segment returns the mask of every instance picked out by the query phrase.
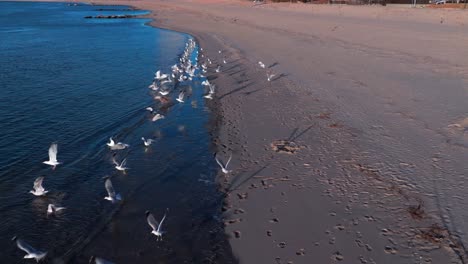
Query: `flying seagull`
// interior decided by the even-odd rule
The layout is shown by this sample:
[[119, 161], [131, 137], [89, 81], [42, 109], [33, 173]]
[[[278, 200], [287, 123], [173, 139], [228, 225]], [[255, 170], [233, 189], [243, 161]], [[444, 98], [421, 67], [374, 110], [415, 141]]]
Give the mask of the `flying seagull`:
[[267, 80], [269, 81], [273, 80], [272, 79], [275, 75], [276, 74], [271, 74], [267, 73]]
[[58, 212], [63, 210], [67, 208], [63, 207], [58, 207], [53, 204], [49, 204], [48, 207], [47, 211], [47, 215], [54, 215]]
[[161, 89], [159, 92], [160, 94], [164, 96], [169, 94], [171, 92], [169, 90], [165, 90]]
[[152, 119], [153, 123], [154, 122], [158, 120], [166, 118], [165, 117], [165, 116], [158, 113], [159, 114], [154, 115], [154, 117]]
[[209, 90], [210, 90], [208, 94], [203, 96], [205, 97], [203, 98], [211, 99], [209, 100], [213, 99], [213, 96], [215, 92], [215, 85], [213, 84], [209, 84]]
[[16, 242], [18, 248], [22, 250], [27, 253], [24, 257], [26, 259], [30, 259], [34, 258], [35, 259], [37, 263], [44, 258], [47, 254], [47, 252], [41, 251], [34, 248], [28, 244], [24, 241], [20, 239], [19, 240], [16, 236], [11, 239]]
[[227, 169], [228, 165], [232, 158], [232, 154], [231, 154], [229, 159], [228, 160], [225, 165], [224, 165], [222, 161], [220, 161], [217, 157], [217, 152], [215, 155], [215, 159], [218, 164], [221, 168], [223, 173], [226, 174], [227, 174], [232, 171]]
[[151, 107], [147, 107], [144, 109], [150, 112], [153, 112], [155, 110]]
[[107, 146], [112, 150], [121, 150], [126, 148], [130, 146], [129, 145], [121, 142], [115, 143], [115, 142], [112, 137], [109, 138], [110, 142], [107, 143]]
[[48, 161], [44, 161], [43, 163], [51, 166], [55, 169], [56, 166], [62, 163], [57, 161], [57, 156], [58, 148], [57, 143], [52, 143], [50, 147], [49, 148], [48, 152], [49, 156], [49, 160]]
[[146, 218], [149, 225], [152, 229], [152, 231], [151, 233], [155, 235], [157, 238], [157, 240], [162, 240], [162, 236], [164, 232], [161, 229], [162, 224], [166, 217], [166, 212], [160, 222], [158, 223], [154, 217], [154, 215], [148, 211], [146, 211]]
[[141, 138], [143, 142], [146, 147], [150, 146], [154, 141], [153, 139], [146, 139], [143, 137]]
[[115, 156], [114, 156], [112, 160], [115, 165], [115, 168], [120, 171], [124, 171], [124, 172], [128, 169], [130, 168], [125, 167], [126, 165], [126, 157], [120, 164], [116, 161]]
[[104, 198], [106, 200], [112, 201], [110, 202], [114, 203], [121, 200], [121, 198], [120, 194], [116, 193], [113, 187], [113, 185], [111, 181], [109, 176], [108, 176], [106, 177], [105, 178], [105, 187], [108, 194], [109, 195]]
[[167, 74], [161, 74], [161, 72], [162, 71], [158, 70], [155, 75], [155, 79], [160, 80], [166, 79], [168, 76]]
[[45, 187], [42, 186], [43, 179], [44, 181], [44, 176], [41, 176], [37, 178], [36, 179], [34, 182], [33, 189], [35, 190], [32, 190], [29, 192], [36, 196], [44, 196], [44, 195], [49, 192], [43, 188]]
[[92, 255], [89, 261], [89, 264], [114, 264], [114, 263], [104, 259], [93, 256]]
[[184, 103], [184, 98], [185, 92], [183, 91], [181, 91], [178, 96], [178, 98], [176, 98], [177, 101], [181, 103]]

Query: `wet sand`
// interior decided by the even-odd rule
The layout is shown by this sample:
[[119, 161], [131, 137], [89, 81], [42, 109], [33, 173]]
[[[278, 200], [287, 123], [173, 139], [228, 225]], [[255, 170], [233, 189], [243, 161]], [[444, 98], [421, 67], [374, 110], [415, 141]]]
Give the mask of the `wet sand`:
[[[232, 173], [226, 177], [220, 174], [220, 182], [228, 195], [224, 205], [226, 228], [234, 254], [243, 263], [466, 263], [464, 244], [468, 243], [467, 200], [464, 184], [467, 170], [468, 124], [467, 88], [468, 72], [468, 12], [459, 10], [414, 9], [395, 7], [322, 6], [298, 4], [274, 4], [254, 5], [249, 2], [207, 0], [203, 1], [174, 0], [172, 1], [98, 1], [105, 4], [119, 3], [153, 11], [154, 26], [190, 33], [198, 39], [205, 55], [221, 65], [221, 73], [209, 76], [218, 88], [213, 106], [219, 114], [218, 131], [213, 137], [219, 151], [224, 158], [233, 152]], [[277, 74], [272, 82], [266, 81], [266, 70], [257, 66], [259, 59], [267, 65], [268, 71]]]

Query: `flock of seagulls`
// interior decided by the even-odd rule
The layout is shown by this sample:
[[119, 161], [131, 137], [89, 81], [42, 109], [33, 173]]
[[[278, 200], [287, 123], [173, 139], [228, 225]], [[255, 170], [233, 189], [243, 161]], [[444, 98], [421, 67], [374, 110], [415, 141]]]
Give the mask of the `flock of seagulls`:
[[[175, 91], [181, 82], [190, 81], [195, 77], [199, 77], [204, 78], [212, 62], [208, 57], [200, 66], [198, 63], [198, 56], [194, 56], [195, 63], [193, 63], [191, 57], [196, 47], [196, 42], [190, 38], [185, 47], [184, 52], [180, 58], [179, 63], [172, 66], [170, 74], [162, 73], [161, 70], [156, 71], [153, 82], [148, 86], [155, 100], [163, 104], [169, 103], [172, 100], [166, 96]], [[17, 247], [26, 253], [24, 259], [34, 259], [38, 262], [46, 257], [47, 252], [33, 248], [31, 245], [15, 236], [12, 240], [16, 242]], [[147, 222], [151, 229], [151, 234], [155, 235], [157, 241], [161, 241], [164, 233], [162, 226], [167, 214], [167, 210], [159, 223], [150, 211], [145, 212]], [[106, 176], [104, 178], [104, 185], [107, 195], [103, 198], [114, 204], [122, 200], [122, 196], [115, 190], [110, 177]], [[49, 160], [42, 162], [50, 166], [55, 170], [58, 165], [63, 164], [57, 160], [58, 147], [57, 143], [52, 143], [48, 151]], [[45, 176], [41, 176], [34, 180], [33, 189], [30, 193], [38, 197], [45, 196], [49, 191], [44, 188], [43, 184]], [[128, 149], [131, 145], [121, 142], [116, 143], [111, 136], [106, 146], [112, 151]], [[127, 166], [127, 159], [125, 158], [119, 162], [116, 157], [116, 152], [113, 153], [112, 160], [116, 170], [125, 172], [130, 169]], [[215, 94], [215, 86], [206, 79], [201, 84], [209, 90], [202, 96], [209, 100], [213, 99]], [[232, 158], [232, 153], [225, 164], [216, 153], [214, 157], [223, 174], [227, 174], [231, 172], [228, 168], [230, 162]], [[166, 117], [157, 111], [156, 107], [149, 106], [145, 108], [152, 116], [151, 121], [155, 122]], [[56, 215], [67, 208], [53, 204], [49, 204], [47, 210], [47, 216]], [[89, 263], [104, 264], [113, 264], [111, 262], [99, 257], [91, 256]], [[179, 103], [185, 103], [186, 90], [181, 90], [175, 100]], [[155, 139], [148, 139], [141, 137], [143, 144], [146, 148], [150, 147]], [[267, 80], [270, 82], [275, 75], [267, 71]], [[265, 64], [259, 60], [258, 64], [262, 70], [266, 68]], [[218, 74], [221, 70], [221, 65], [217, 65], [214, 71]], [[226, 57], [222, 57], [223, 64], [227, 63]], [[221, 50], [217, 53], [222, 54]]]

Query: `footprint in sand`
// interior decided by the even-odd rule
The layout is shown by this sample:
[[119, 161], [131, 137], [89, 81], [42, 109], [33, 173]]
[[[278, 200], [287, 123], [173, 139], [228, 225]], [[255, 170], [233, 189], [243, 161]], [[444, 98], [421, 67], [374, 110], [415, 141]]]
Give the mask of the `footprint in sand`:
[[396, 254], [398, 252], [396, 248], [391, 246], [386, 246], [384, 250], [387, 254]]
[[448, 142], [454, 144], [463, 146], [468, 147], [468, 117], [465, 118], [460, 120], [452, 124], [449, 124], [445, 129], [445, 133], [448, 139]]
[[342, 254], [338, 251], [337, 251], [332, 255], [332, 259], [340, 261], [344, 260], [344, 258]]

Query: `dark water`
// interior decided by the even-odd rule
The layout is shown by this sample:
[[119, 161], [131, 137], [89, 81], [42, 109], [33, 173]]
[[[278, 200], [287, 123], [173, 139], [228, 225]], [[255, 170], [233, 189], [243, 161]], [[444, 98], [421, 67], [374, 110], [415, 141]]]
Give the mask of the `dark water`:
[[[210, 148], [210, 112], [202, 97], [201, 79], [195, 78], [192, 82], [182, 84], [180, 88], [192, 92], [184, 104], [176, 104], [165, 111], [166, 119], [153, 122], [145, 107], [155, 105], [148, 87], [157, 68], [168, 73], [171, 65], [177, 62], [190, 36], [146, 26], [147, 19], [84, 19], [85, 16], [106, 14], [136, 14], [144, 12], [127, 10], [124, 6], [94, 6], [88, 5], [70, 6], [65, 3], [0, 2], [0, 207], [0, 263], [34, 263], [34, 260], [22, 260], [23, 254], [10, 239], [15, 235], [27, 241], [36, 248], [49, 251], [44, 263], [87, 263], [90, 255], [96, 255], [118, 263], [233, 263], [220, 219], [221, 194], [217, 189], [214, 179], [217, 171]], [[126, 174], [116, 171], [110, 160], [112, 154], [105, 145], [110, 136], [131, 145], [129, 149], [118, 152], [118, 160], [127, 157], [129, 170]], [[159, 220], [167, 207], [169, 211], [164, 227], [166, 233], [162, 242], [157, 242], [146, 222], [145, 211], [150, 209]], [[102, 177], [111, 174], [115, 189], [122, 194], [124, 201], [117, 206], [103, 199], [106, 194]], [[57, 142], [59, 147], [58, 159], [65, 163], [54, 170], [42, 163], [47, 157], [47, 150], [51, 142]], [[46, 197], [37, 198], [28, 192], [37, 176], [45, 176], [44, 185], [50, 192]], [[68, 208], [57, 217], [46, 217], [46, 209], [49, 202]], [[154, 137], [157, 141], [148, 149], [144, 149], [141, 136], [148, 138]], [[97, 9], [121, 9], [103, 11]], [[169, 96], [175, 98], [176, 92]]]

